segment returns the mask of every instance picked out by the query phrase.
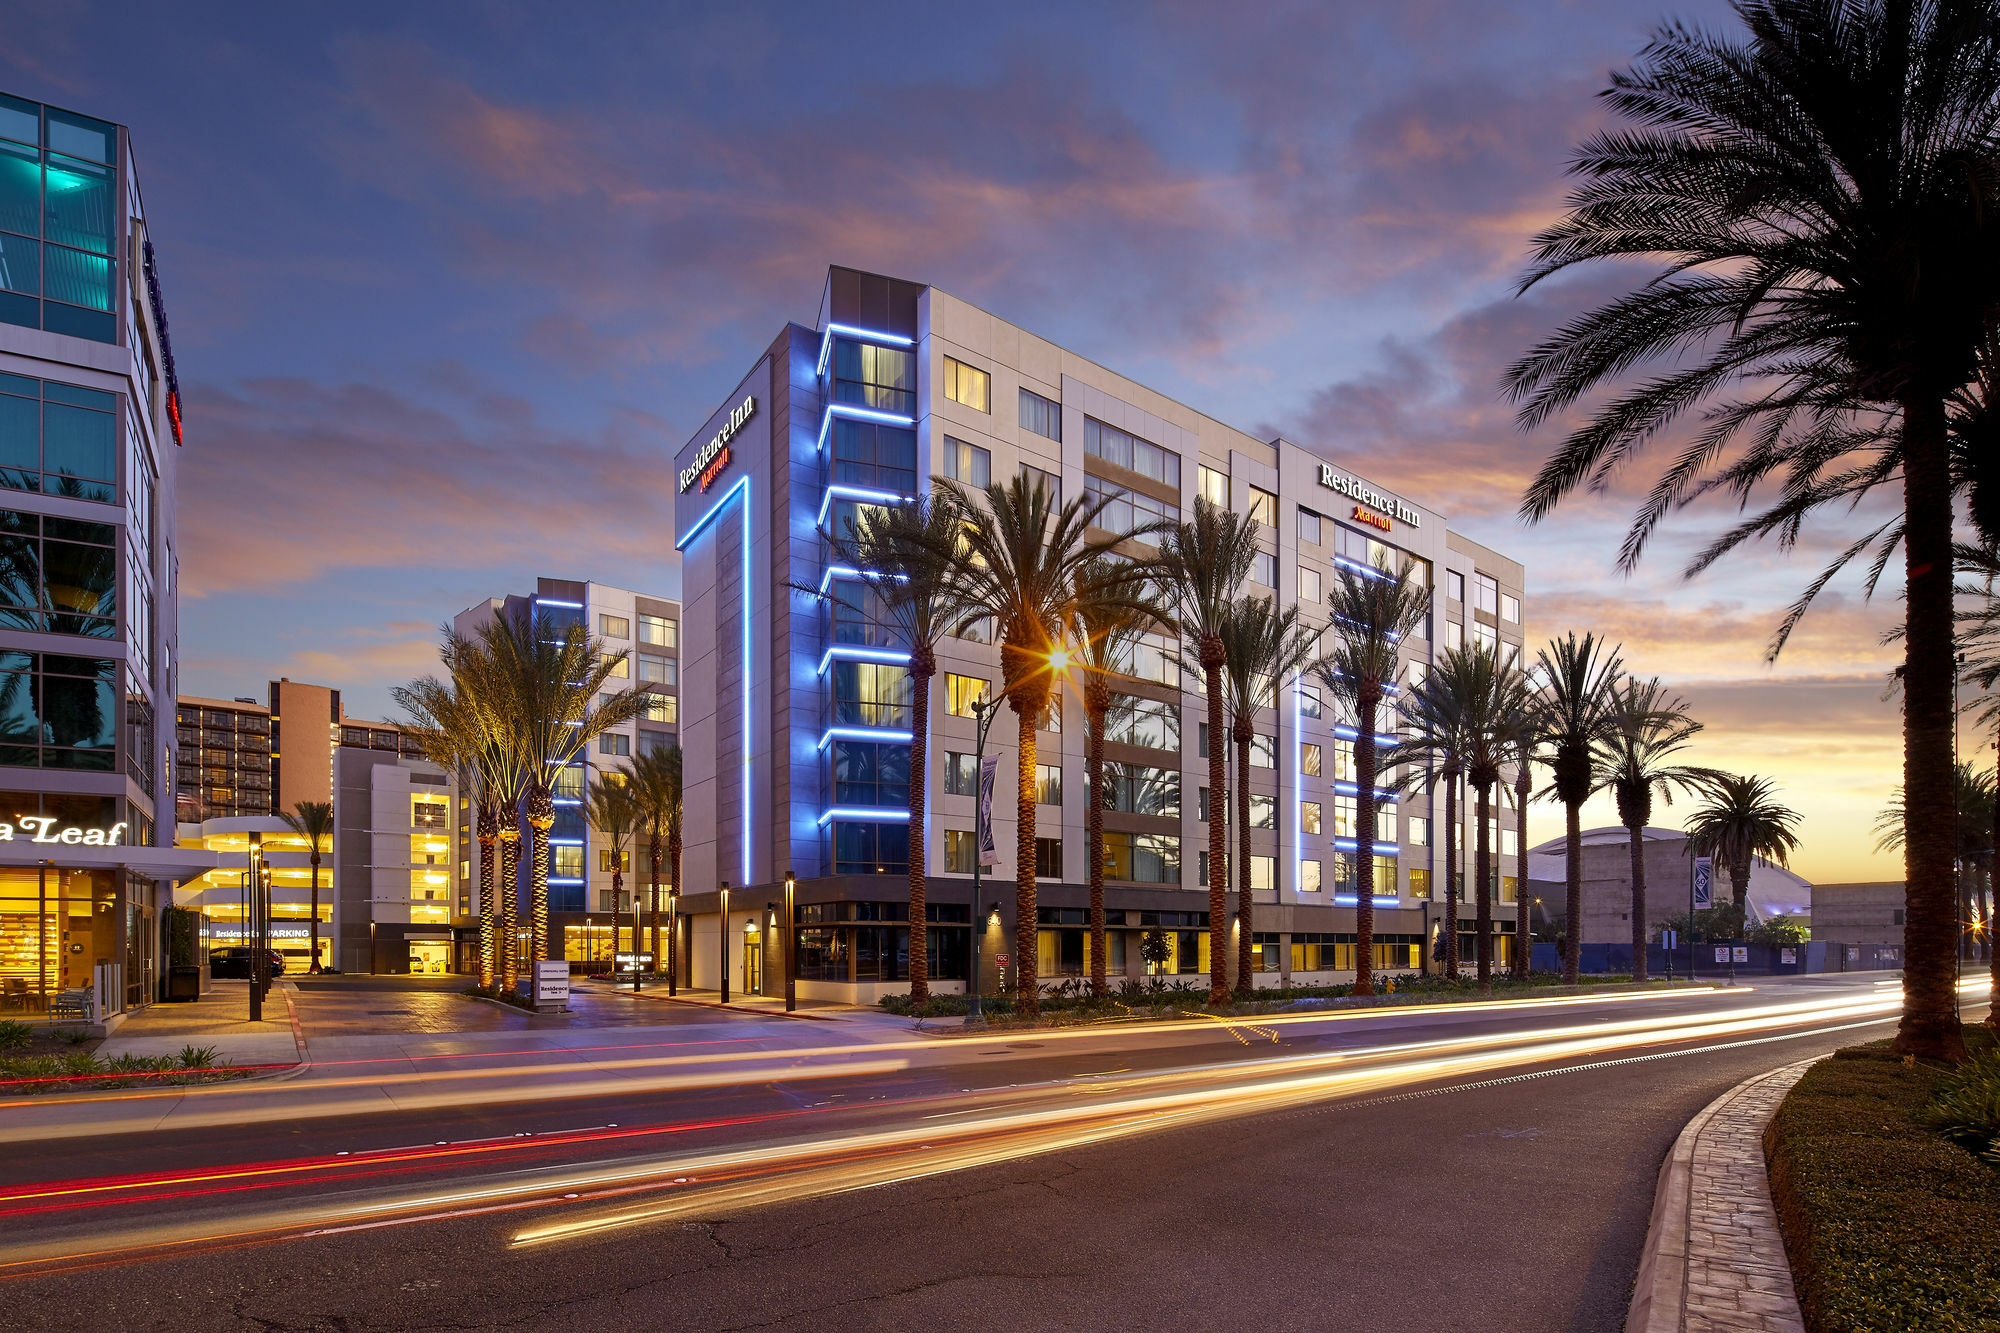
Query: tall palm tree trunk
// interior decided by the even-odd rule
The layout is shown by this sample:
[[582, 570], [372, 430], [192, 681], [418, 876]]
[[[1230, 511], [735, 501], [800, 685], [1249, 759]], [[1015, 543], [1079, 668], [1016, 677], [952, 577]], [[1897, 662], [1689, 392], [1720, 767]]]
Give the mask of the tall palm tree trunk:
[[1102, 998], [1108, 993], [1104, 894], [1103, 793], [1104, 752], [1103, 731], [1108, 710], [1108, 688], [1101, 690], [1094, 678], [1087, 688], [1086, 700], [1088, 709], [1087, 768], [1088, 801], [1087, 824], [1091, 990], [1092, 997]]
[[499, 909], [499, 927], [498, 936], [500, 979], [504, 989], [511, 992], [517, 986], [519, 957], [518, 895], [519, 891], [519, 838], [518, 827], [503, 824], [498, 834], [500, 854], [500, 884], [496, 896]]
[[1209, 865], [1208, 870], [1211, 983], [1209, 1003], [1219, 1005], [1227, 1002], [1230, 994], [1226, 976], [1228, 961], [1226, 934], [1226, 778], [1221, 671], [1225, 656], [1220, 636], [1204, 636], [1199, 647], [1207, 698], [1209, 749]]
[[1492, 854], [1489, 824], [1491, 817], [1491, 784], [1474, 780], [1476, 807], [1475, 861], [1476, 961], [1478, 986], [1482, 993], [1490, 993], [1492, 962]]
[[927, 644], [920, 642], [911, 654], [910, 671], [913, 687], [913, 724], [909, 763], [908, 873], [909, 895], [908, 918], [908, 966], [911, 1004], [922, 1004], [929, 1000], [929, 977], [926, 888], [926, 764], [930, 685], [936, 662]]
[[1956, 986], [1959, 968], [1952, 882], [1956, 820], [1952, 752], [1954, 649], [1952, 518], [1944, 397], [1914, 386], [1903, 398], [1902, 413], [1906, 574], [1906, 657], [1904, 667], [1904, 717], [1906, 908], [1903, 1011], [1894, 1048], [1900, 1054], [1955, 1062], [1965, 1057]]
[[530, 857], [530, 959], [536, 962], [549, 958], [549, 879], [550, 853], [549, 834], [554, 821], [553, 797], [550, 790], [538, 783], [530, 791], [524, 805], [523, 819], [528, 826]]
[[1515, 783], [1517, 823], [1517, 865], [1516, 919], [1513, 974], [1517, 980], [1525, 981], [1529, 978], [1533, 947], [1532, 924], [1533, 899], [1528, 872], [1528, 804], [1533, 789], [1530, 767], [1524, 762]]
[[1566, 984], [1577, 985], [1580, 977], [1583, 902], [1581, 868], [1581, 803], [1565, 801], [1566, 917], [1564, 948], [1564, 979]]
[[656, 971], [664, 967], [665, 957], [661, 950], [659, 921], [662, 844], [658, 828], [654, 825], [649, 836], [649, 855], [650, 889], [648, 908], [648, 947], [654, 958]]
[[1628, 846], [1632, 884], [1631, 904], [1633, 958], [1633, 979], [1639, 983], [1648, 980], [1648, 963], [1647, 894], [1645, 878], [1643, 824], [1628, 824]]
[[1015, 952], [1017, 1006], [1024, 1015], [1033, 1016], [1039, 1012], [1038, 965], [1038, 910], [1036, 886], [1036, 742], [1037, 712], [1015, 700], [1018, 722], [1017, 805], [1016, 936]]
[[1237, 941], [1235, 965], [1236, 971], [1235, 993], [1247, 998], [1252, 984], [1252, 930], [1249, 774], [1252, 731], [1245, 727], [1233, 736], [1236, 748], [1237, 799], [1233, 804], [1238, 837], [1236, 874], [1238, 897], [1236, 920]]
[[310, 857], [312, 879], [311, 902], [311, 962], [309, 972], [315, 974], [321, 972], [319, 928], [319, 875], [321, 858], [316, 845]]
[[1750, 855], [1746, 852], [1730, 857], [1728, 868], [1736, 910], [1742, 915], [1747, 930], [1748, 920], [1748, 896], [1749, 880], [1752, 868]]
[[489, 802], [482, 801], [477, 818], [476, 830], [480, 854], [480, 897], [482, 906], [480, 922], [480, 986], [489, 989], [494, 987], [498, 958], [496, 886], [499, 878], [496, 860], [498, 841], [498, 816]]
[[1375, 792], [1376, 750], [1375, 734], [1378, 703], [1364, 688], [1357, 699], [1358, 734], [1355, 746], [1357, 786], [1356, 863], [1356, 978], [1352, 993], [1361, 996], [1373, 995], [1374, 871], [1374, 843], [1377, 821]]
[[1445, 976], [1455, 980], [1459, 974], [1458, 904], [1460, 892], [1460, 857], [1459, 842], [1462, 822], [1459, 813], [1459, 775], [1453, 771], [1445, 776], [1446, 827], [1443, 831], [1445, 851], [1445, 872], [1446, 882], [1444, 900]]

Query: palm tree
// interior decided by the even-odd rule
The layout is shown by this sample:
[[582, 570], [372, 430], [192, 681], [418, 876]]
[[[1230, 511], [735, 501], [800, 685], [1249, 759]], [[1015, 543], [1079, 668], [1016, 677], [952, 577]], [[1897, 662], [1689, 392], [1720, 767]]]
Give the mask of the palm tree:
[[1235, 811], [1239, 845], [1235, 862], [1238, 887], [1236, 970], [1236, 993], [1247, 997], [1254, 982], [1253, 951], [1254, 916], [1250, 839], [1250, 769], [1257, 713], [1276, 707], [1279, 686], [1313, 666], [1318, 652], [1318, 632], [1301, 624], [1298, 606], [1277, 611], [1273, 597], [1243, 599], [1232, 606], [1221, 627], [1225, 656], [1223, 679], [1236, 758]]
[[[845, 535], [823, 529], [822, 536], [837, 559], [857, 571], [842, 581], [860, 584], [873, 623], [885, 626], [908, 652], [913, 692], [913, 735], [908, 764], [908, 837], [909, 931], [908, 962], [911, 1003], [927, 1002], [930, 965], [927, 954], [926, 853], [928, 829], [926, 784], [930, 683], [936, 673], [939, 642], [962, 625], [963, 616], [954, 615], [956, 552], [960, 526], [951, 506], [920, 497], [906, 504], [864, 507]], [[836, 585], [833, 597], [851, 596]]]
[[[1995, 789], [1993, 777], [1963, 761], [1954, 767], [1952, 800], [1955, 817], [1955, 847], [1961, 874], [1956, 906], [1961, 942], [1958, 950], [1963, 953], [1974, 920], [1972, 880], [1977, 865], [1992, 858], [1994, 846]], [[1896, 850], [1904, 847], [1907, 811], [1903, 787], [1896, 787], [1874, 822], [1878, 851]]]
[[478, 646], [456, 638], [447, 627], [441, 655], [452, 676], [448, 682], [429, 676], [392, 689], [392, 696], [415, 721], [406, 729], [416, 736], [425, 756], [459, 776], [463, 792], [477, 788], [476, 836], [480, 847], [480, 897], [481, 905], [480, 986], [513, 988], [517, 963], [515, 842], [511, 823], [503, 827], [499, 812], [517, 804], [524, 782], [518, 756], [505, 733], [504, 707], [477, 694], [472, 683], [480, 674], [465, 667]]
[[599, 734], [638, 717], [647, 707], [643, 691], [602, 692], [624, 667], [628, 652], [610, 653], [578, 623], [560, 631], [551, 616], [499, 613], [479, 628], [479, 652], [466, 655], [466, 668], [473, 673], [475, 693], [500, 706], [508, 740], [517, 755], [526, 782], [518, 819], [526, 827], [530, 853], [531, 958], [548, 958], [550, 945], [548, 914], [549, 831], [554, 822], [554, 774], [576, 762]]
[[331, 802], [301, 801], [296, 803], [292, 811], [281, 812], [279, 816], [292, 831], [307, 840], [312, 877], [311, 908], [311, 947], [312, 963], [308, 971], [315, 974], [322, 970], [320, 960], [318, 911], [322, 852], [328, 845], [334, 829], [334, 810]]
[[[1141, 573], [1129, 567], [1116, 571], [1103, 586], [1090, 587], [1089, 574], [1098, 558], [1127, 537], [1089, 537], [1087, 531], [1114, 495], [1085, 495], [1056, 508], [1045, 482], [1016, 476], [1005, 485], [992, 484], [977, 492], [940, 478], [938, 500], [958, 526], [952, 599], [961, 615], [991, 617], [1000, 629], [1002, 692], [1017, 715], [1016, 976], [1019, 1008], [1026, 1014], [1038, 1013], [1036, 858], [1036, 733], [1067, 658], [1060, 646], [1078, 605], [1087, 598], [1124, 602], [1135, 610], [1147, 610], [1139, 594]], [[1150, 525], [1129, 535], [1143, 538], [1154, 530]]]
[[1580, 641], [1573, 631], [1538, 651], [1538, 726], [1550, 750], [1551, 790], [1565, 808], [1566, 894], [1567, 926], [1563, 962], [1565, 984], [1576, 985], [1579, 979], [1582, 935], [1581, 808], [1598, 786], [1597, 749], [1610, 736], [1614, 714], [1611, 706], [1624, 671], [1621, 650], [1588, 633]]
[[1461, 843], [1460, 786], [1465, 770], [1468, 742], [1463, 693], [1456, 681], [1441, 682], [1438, 688], [1430, 688], [1436, 672], [1404, 693], [1396, 708], [1404, 737], [1383, 756], [1387, 767], [1408, 764], [1397, 790], [1406, 793], [1422, 790], [1432, 794], [1443, 790], [1445, 815], [1441, 828], [1433, 832], [1433, 845], [1441, 835], [1445, 860], [1443, 910], [1440, 931], [1444, 944], [1442, 965], [1445, 977], [1455, 980], [1459, 976], [1458, 908], [1461, 892]]
[[[1531, 711], [1526, 678], [1513, 663], [1502, 664], [1494, 648], [1477, 644], [1446, 651], [1422, 685], [1410, 689], [1400, 708], [1406, 735], [1387, 755], [1390, 766], [1409, 763], [1449, 770], [1461, 766], [1475, 797], [1475, 883], [1477, 976], [1482, 993], [1491, 990], [1493, 877], [1491, 796], [1505, 763], [1519, 751]], [[1456, 812], [1448, 803], [1448, 812], [1455, 825]]]
[[[615, 906], [623, 896], [624, 868], [630, 843], [644, 813], [637, 789], [632, 785], [630, 769], [615, 768], [593, 779], [588, 788], [585, 811], [590, 824], [604, 837], [612, 854], [614, 918], [612, 928], [614, 963], [618, 930]], [[638, 971], [636, 957], [642, 951], [636, 924], [631, 952], [635, 955], [634, 972]]]
[[1777, 802], [1774, 781], [1753, 775], [1742, 776], [1724, 773], [1719, 775], [1709, 789], [1707, 803], [1695, 810], [1684, 827], [1698, 855], [1709, 855], [1727, 866], [1735, 906], [1747, 916], [1748, 885], [1753, 857], [1785, 865], [1799, 843], [1794, 831], [1801, 816]]
[[683, 754], [678, 744], [668, 744], [638, 755], [632, 762], [629, 780], [648, 839], [650, 886], [647, 914], [648, 947], [653, 954], [656, 968], [674, 979], [671, 955], [673, 944], [671, 934], [665, 952], [661, 949], [659, 920], [662, 859], [664, 853], [668, 860], [669, 884], [677, 889], [680, 883], [681, 825]]
[[1227, 658], [1223, 635], [1239, 591], [1257, 554], [1257, 521], [1213, 505], [1197, 496], [1193, 519], [1179, 522], [1166, 531], [1160, 556], [1182, 636], [1189, 640], [1203, 674], [1208, 716], [1209, 812], [1209, 862], [1208, 873], [1211, 968], [1210, 1004], [1228, 1002], [1226, 919], [1226, 772], [1222, 743], [1225, 700], [1221, 674]]
[[1107, 994], [1107, 952], [1105, 930], [1103, 821], [1105, 732], [1113, 719], [1129, 710], [1112, 687], [1112, 678], [1129, 670], [1129, 650], [1136, 636], [1157, 623], [1155, 616], [1134, 610], [1120, 597], [1099, 600], [1090, 590], [1112, 586], [1113, 569], [1103, 562], [1087, 566], [1082, 579], [1086, 593], [1077, 600], [1068, 632], [1082, 676], [1079, 692], [1086, 716], [1087, 810], [1087, 847], [1089, 880], [1090, 986], [1093, 997], [1102, 998]]
[[1358, 868], [1356, 896], [1356, 995], [1373, 995], [1374, 843], [1376, 832], [1377, 720], [1382, 703], [1397, 678], [1399, 645], [1404, 638], [1420, 629], [1428, 618], [1431, 600], [1429, 587], [1413, 578], [1414, 565], [1406, 559], [1399, 571], [1380, 570], [1363, 575], [1341, 565], [1328, 600], [1337, 647], [1314, 668], [1331, 696], [1350, 705], [1358, 729], [1355, 742], [1357, 809], [1355, 864]]
[[1661, 270], [1632, 292], [1566, 325], [1507, 371], [1523, 429], [1540, 425], [1649, 360], [1674, 363], [1606, 404], [1559, 447], [1526, 493], [1523, 515], [1539, 521], [1578, 486], [1600, 487], [1685, 412], [1732, 388], [1740, 397], [1707, 407], [1702, 425], [1643, 502], [1620, 558], [1630, 568], [1663, 515], [1687, 499], [1721, 488], [1746, 505], [1760, 483], [1780, 481], [1777, 502], [1719, 537], [1693, 564], [1698, 570], [1757, 535], [1794, 545], [1806, 517], [1832, 503], [1851, 510], [1877, 488], [1900, 487], [1900, 515], [1848, 546], [1800, 599], [1773, 639], [1772, 654], [1833, 572], [1874, 542], [1901, 539], [1905, 558], [1905, 775], [1913, 817], [1905, 851], [1908, 898], [1904, 1011], [1895, 1049], [1904, 1054], [1953, 1059], [1963, 1056], [1955, 983], [1950, 798], [1953, 645], [1950, 577], [1954, 481], [1947, 426], [1953, 397], [1975, 378], [2000, 276], [1993, 201], [2000, 162], [1990, 149], [2000, 125], [2000, 10], [1962, 0], [1738, 0], [1748, 43], [1678, 25], [1657, 31], [1638, 68], [1616, 75], [1604, 100], [1638, 128], [1592, 136], [1571, 167], [1582, 180], [1567, 216], [1539, 235], [1522, 290], [1580, 262], [1656, 260]]
[[1632, 881], [1633, 976], [1636, 981], [1647, 980], [1647, 948], [1650, 932], [1647, 912], [1643, 832], [1651, 817], [1655, 795], [1669, 805], [1675, 790], [1698, 792], [1720, 776], [1713, 770], [1669, 762], [1704, 727], [1688, 715], [1686, 701], [1669, 693], [1657, 677], [1646, 681], [1628, 676], [1614, 693], [1612, 728], [1598, 748], [1599, 788], [1613, 793], [1621, 824], [1627, 829]]

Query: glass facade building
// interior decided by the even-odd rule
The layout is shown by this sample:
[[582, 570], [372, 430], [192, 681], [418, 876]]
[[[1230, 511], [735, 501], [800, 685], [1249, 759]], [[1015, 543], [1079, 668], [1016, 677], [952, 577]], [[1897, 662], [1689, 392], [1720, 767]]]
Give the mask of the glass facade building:
[[46, 820], [77, 831], [73, 842], [0, 841], [0, 1017], [41, 1017], [60, 996], [88, 992], [98, 1014], [155, 1000], [164, 974], [158, 923], [187, 867], [201, 859], [173, 851], [174, 746], [158, 719], [173, 715], [178, 671], [175, 500], [181, 432], [179, 397], [155, 254], [137, 181], [127, 129], [64, 109], [0, 94], [0, 822]]

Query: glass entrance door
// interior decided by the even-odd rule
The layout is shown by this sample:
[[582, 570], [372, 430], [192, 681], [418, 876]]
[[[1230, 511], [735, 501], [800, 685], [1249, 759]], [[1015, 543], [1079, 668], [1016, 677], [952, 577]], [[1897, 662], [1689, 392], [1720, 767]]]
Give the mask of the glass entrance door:
[[753, 930], [745, 934], [743, 941], [743, 994], [761, 994], [761, 976], [762, 946], [761, 933]]
[[441, 975], [450, 971], [450, 943], [438, 941], [409, 941], [411, 974], [432, 975]]

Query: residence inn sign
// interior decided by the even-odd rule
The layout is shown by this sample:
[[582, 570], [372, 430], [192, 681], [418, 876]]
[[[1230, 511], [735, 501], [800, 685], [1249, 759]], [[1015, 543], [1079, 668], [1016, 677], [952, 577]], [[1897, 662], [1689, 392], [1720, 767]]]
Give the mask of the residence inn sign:
[[1362, 508], [1378, 511], [1382, 514], [1413, 527], [1420, 527], [1420, 515], [1414, 508], [1392, 497], [1375, 490], [1351, 476], [1322, 463], [1318, 473], [1318, 483], [1359, 503], [1355, 517], [1374, 526], [1386, 526], [1381, 523], [1373, 522], [1371, 516], [1361, 512]]

